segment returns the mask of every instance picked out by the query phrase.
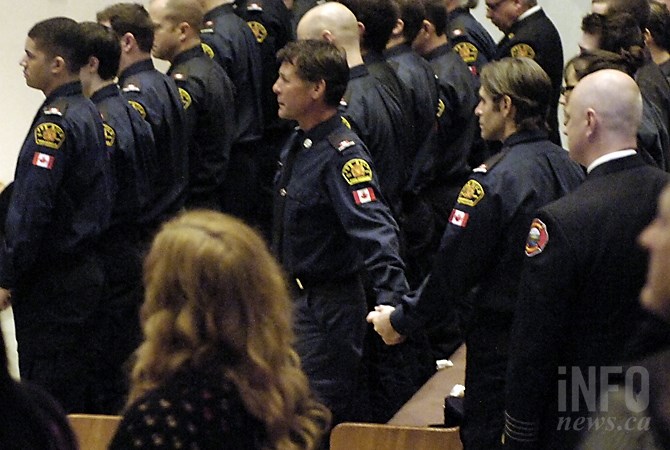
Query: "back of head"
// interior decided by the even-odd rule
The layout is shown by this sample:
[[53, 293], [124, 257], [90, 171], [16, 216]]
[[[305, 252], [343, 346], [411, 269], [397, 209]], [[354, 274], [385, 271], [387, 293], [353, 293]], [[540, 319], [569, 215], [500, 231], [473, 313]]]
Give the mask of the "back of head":
[[295, 66], [297, 75], [303, 80], [313, 82], [324, 80], [326, 84], [325, 101], [328, 106], [337, 107], [346, 90], [349, 78], [349, 69], [344, 52], [332, 44], [324, 41], [310, 39], [290, 42], [277, 53], [278, 64], [287, 62]]
[[588, 34], [600, 37], [602, 34], [604, 27], [605, 20], [605, 16], [601, 14], [597, 13], [589, 13], [582, 18], [581, 25], [581, 31]]
[[154, 35], [154, 26], [147, 11], [141, 4], [133, 3], [118, 3], [108, 7], [97, 13], [96, 20], [100, 23], [104, 23], [109, 22], [112, 29], [119, 38], [127, 33], [131, 33], [134, 37], [140, 50], [146, 53], [150, 53], [153, 45]]
[[311, 398], [306, 378], [302, 372], [292, 347], [291, 303], [282, 271], [260, 236], [240, 220], [212, 211], [188, 211], [165, 224], [155, 238], [145, 264], [145, 301], [141, 311], [145, 341], [138, 350], [130, 397], [131, 402], [148, 390], [160, 385], [181, 369], [190, 368], [208, 375], [207, 380], [226, 379], [235, 385], [247, 411], [265, 426], [269, 448], [299, 448], [288, 444], [298, 440], [309, 443], [303, 448], [313, 448], [328, 418], [327, 412]]
[[199, 34], [199, 31], [203, 26], [204, 9], [199, 1], [189, 0], [167, 0], [165, 4], [166, 12], [166, 19], [174, 24], [178, 24], [183, 22], [187, 23], [196, 34]]
[[645, 44], [641, 30], [632, 15], [625, 13], [611, 13], [606, 16], [600, 40], [600, 44], [599, 48], [616, 53], [626, 52], [639, 53], [643, 50]]
[[595, 50], [585, 51], [569, 60], [566, 64], [566, 72], [569, 67], [574, 68], [576, 79], [580, 80], [586, 76], [597, 71], [607, 69], [619, 70], [632, 77], [644, 61], [634, 58], [629, 54], [623, 54], [597, 49]]
[[347, 48], [359, 46], [359, 39], [358, 22], [355, 15], [343, 4], [336, 2], [327, 2], [322, 4], [315, 6], [306, 12], [298, 23], [297, 30], [297, 35], [299, 39], [322, 39], [322, 33], [326, 30], [330, 32], [337, 44]]
[[429, 21], [434, 27], [437, 36], [441, 36], [446, 32], [447, 13], [442, 0], [422, 0], [425, 12], [425, 19]]
[[458, 5], [462, 8], [473, 9], [477, 7], [479, 0], [460, 0], [460, 5]]
[[102, 80], [110, 80], [114, 78], [118, 71], [121, 52], [121, 47], [118, 38], [115, 33], [97, 22], [84, 22], [80, 24], [83, 39], [82, 44], [83, 50], [87, 58], [94, 57], [99, 60], [98, 74]]
[[[635, 142], [638, 129], [642, 115], [642, 98], [638, 86], [630, 76], [618, 70], [604, 69], [592, 73], [581, 79], [571, 94], [569, 105], [572, 115], [589, 109], [594, 110], [603, 136], [617, 138], [624, 140]], [[610, 148], [609, 151], [622, 150], [622, 148]]]
[[651, 12], [647, 27], [654, 40], [655, 44], [662, 49], [666, 51], [670, 51], [670, 12], [666, 4], [651, 0], [650, 2]]
[[408, 45], [412, 43], [421, 29], [425, 15], [425, 10], [421, 0], [395, 0], [399, 13], [400, 18], [404, 22], [403, 36]]
[[534, 60], [527, 58], [508, 58], [488, 63], [482, 70], [480, 78], [481, 87], [495, 99], [500, 98], [506, 95], [510, 97], [516, 111], [514, 121], [518, 130], [548, 130], [547, 117], [551, 100], [551, 82], [547, 74]]
[[82, 39], [81, 30], [78, 23], [70, 18], [62, 17], [58, 17], [40, 21], [32, 27], [28, 33], [28, 37], [33, 40], [41, 51], [51, 58], [59, 56], [63, 58], [68, 72], [73, 75], [78, 73], [81, 68], [87, 62], [87, 57], [83, 54], [81, 45]]
[[607, 6], [607, 15], [619, 13], [627, 13], [631, 15], [640, 29], [641, 30], [647, 27], [648, 19], [649, 21], [650, 11], [649, 0], [606, 0]]
[[351, 10], [359, 22], [363, 23], [365, 30], [362, 45], [365, 49], [377, 52], [383, 52], [395, 26], [399, 16], [399, 12], [394, 0], [337, 0]]

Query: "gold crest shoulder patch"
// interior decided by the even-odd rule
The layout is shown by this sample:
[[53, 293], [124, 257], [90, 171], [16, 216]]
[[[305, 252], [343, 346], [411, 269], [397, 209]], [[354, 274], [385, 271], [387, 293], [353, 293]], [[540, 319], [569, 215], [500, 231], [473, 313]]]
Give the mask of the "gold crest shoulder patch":
[[34, 134], [35, 142], [39, 145], [53, 149], [59, 149], [62, 145], [66, 137], [65, 133], [59, 125], [49, 122], [44, 122], [35, 127]]
[[343, 116], [341, 116], [341, 120], [344, 125], [349, 129], [351, 129], [352, 128], [350, 122]]
[[342, 169], [342, 175], [349, 185], [355, 185], [361, 183], [372, 181], [373, 175], [371, 168], [367, 161], [359, 158], [355, 158], [346, 162]]
[[443, 100], [442, 99], [438, 99], [438, 103], [437, 107], [436, 116], [437, 118], [441, 118], [444, 113], [446, 109], [446, 106]]
[[258, 43], [263, 43], [266, 38], [267, 38], [268, 34], [267, 30], [264, 25], [259, 22], [255, 21], [249, 21], [247, 23], [254, 35]]
[[178, 88], [180, 95], [184, 108], [184, 109], [188, 109], [191, 105], [192, 101], [192, 99], [189, 93], [184, 89], [180, 87]]
[[459, 194], [457, 201], [457, 203], [472, 207], [476, 206], [481, 200], [485, 196], [485, 192], [481, 184], [475, 180], [471, 179], [464, 185]]
[[115, 131], [111, 126], [106, 123], [103, 124], [104, 130], [105, 142], [107, 147], [113, 147], [114, 145], [116, 136]]
[[138, 102], [133, 100], [129, 100], [128, 103], [141, 115], [143, 119], [146, 119], [147, 114], [145, 109], [142, 104]]
[[215, 55], [215, 54], [211, 46], [203, 42], [202, 41], [201, 46], [202, 48], [204, 53], [211, 59], [213, 59]]
[[476, 46], [469, 42], [459, 42], [454, 47], [454, 51], [456, 51], [466, 64], [474, 63], [477, 59], [479, 51]]
[[512, 47], [509, 54], [513, 57], [525, 57], [529, 58], [534, 59], [536, 54], [533, 48], [529, 45], [524, 43], [520, 43]]

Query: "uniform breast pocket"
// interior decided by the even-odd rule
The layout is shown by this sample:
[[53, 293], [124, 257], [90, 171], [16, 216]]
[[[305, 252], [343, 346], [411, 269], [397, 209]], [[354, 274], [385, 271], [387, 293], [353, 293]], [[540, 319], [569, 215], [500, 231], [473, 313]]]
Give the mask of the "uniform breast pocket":
[[306, 186], [297, 187], [289, 186], [286, 193], [285, 218], [285, 227], [295, 233], [315, 233], [315, 227], [323, 226], [323, 221], [330, 215], [328, 212], [330, 208], [329, 203], [324, 193], [315, 188], [311, 188]]

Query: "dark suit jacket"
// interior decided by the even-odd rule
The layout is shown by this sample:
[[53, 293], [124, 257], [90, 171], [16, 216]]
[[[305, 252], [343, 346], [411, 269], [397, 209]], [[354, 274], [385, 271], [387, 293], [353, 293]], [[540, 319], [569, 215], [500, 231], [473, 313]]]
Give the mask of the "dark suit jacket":
[[555, 143], [560, 145], [557, 110], [562, 82], [563, 62], [563, 53], [560, 35], [552, 22], [546, 15], [542, 9], [518, 22], [514, 23], [509, 33], [499, 42], [495, 60], [501, 59], [505, 57], [519, 57], [524, 56], [533, 58], [547, 73], [552, 82], [552, 101], [551, 101], [548, 121], [552, 131], [549, 138]]
[[637, 355], [624, 355], [624, 350], [646, 316], [637, 299], [646, 277], [647, 255], [637, 243], [638, 234], [654, 219], [659, 194], [670, 179], [668, 174], [647, 164], [637, 154], [608, 162], [595, 168], [579, 188], [562, 198], [540, 209], [536, 216], [536, 235], [544, 235], [534, 247], [530, 235], [526, 260], [519, 290], [519, 298], [510, 349], [510, 360], [507, 373], [506, 434], [529, 437], [539, 430], [540, 448], [571, 448], [579, 434], [573, 429], [557, 432], [557, 420], [568, 418], [571, 424], [579, 417], [589, 417], [589, 395], [582, 392], [575, 404], [571, 394], [578, 379], [586, 380], [594, 397], [599, 391], [601, 368], [620, 365], [624, 359]]

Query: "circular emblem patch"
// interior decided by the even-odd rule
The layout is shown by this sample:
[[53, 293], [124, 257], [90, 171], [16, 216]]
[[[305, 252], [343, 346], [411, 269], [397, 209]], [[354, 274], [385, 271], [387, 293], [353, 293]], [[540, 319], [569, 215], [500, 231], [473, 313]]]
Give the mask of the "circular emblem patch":
[[104, 125], [103, 123], [104, 130], [105, 142], [107, 147], [113, 147], [115, 142], [115, 130], [109, 125], [105, 123]]
[[38, 125], [34, 130], [34, 136], [36, 144], [53, 149], [59, 149], [62, 145], [65, 138], [65, 133], [59, 125], [50, 122], [46, 122]]
[[180, 87], [179, 90], [180, 95], [184, 108], [184, 109], [188, 109], [191, 105], [192, 101], [192, 99], [189, 93], [184, 89]]
[[545, 224], [539, 219], [535, 218], [532, 222], [525, 247], [525, 254], [530, 257], [532, 257], [542, 252], [549, 240], [548, 232]]
[[484, 190], [480, 183], [475, 180], [471, 179], [464, 185], [459, 194], [457, 201], [460, 204], [473, 207], [485, 196]]
[[472, 43], [468, 42], [460, 42], [454, 46], [454, 50], [458, 53], [465, 63], [469, 64], [475, 62], [478, 56], [478, 49]]
[[353, 185], [366, 182], [370, 182], [372, 179], [372, 171], [370, 166], [367, 161], [359, 158], [348, 160], [344, 166], [341, 173], [349, 185]]
[[129, 104], [141, 115], [143, 119], [146, 119], [146, 111], [144, 107], [139, 103], [135, 101], [131, 100], [128, 100]]
[[529, 58], [534, 59], [535, 55], [535, 51], [530, 45], [523, 43], [515, 45], [511, 48], [510, 53], [512, 57], [525, 57]]
[[266, 38], [267, 38], [268, 34], [267, 30], [260, 22], [254, 21], [246, 22], [250, 28], [255, 36], [258, 43], [263, 43]]
[[202, 41], [201, 46], [202, 48], [204, 53], [210, 58], [214, 58], [214, 54], [215, 56], [213, 49], [207, 44], [203, 42]]

